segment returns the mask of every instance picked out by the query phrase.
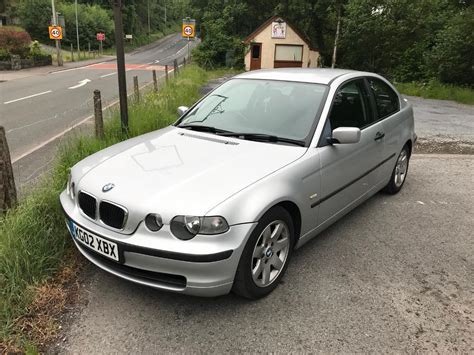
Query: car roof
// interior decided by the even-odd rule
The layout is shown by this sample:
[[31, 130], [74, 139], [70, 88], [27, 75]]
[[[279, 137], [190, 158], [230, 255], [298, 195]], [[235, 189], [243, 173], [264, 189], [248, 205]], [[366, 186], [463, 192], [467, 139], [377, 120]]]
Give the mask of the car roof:
[[235, 76], [235, 78], [250, 79], [260, 79], [273, 80], [290, 81], [323, 84], [328, 85], [335, 79], [340, 76], [347, 74], [352, 74], [359, 73], [363, 75], [367, 73], [350, 70], [342, 69], [316, 68], [280, 68], [278, 69], [265, 69], [246, 72]]

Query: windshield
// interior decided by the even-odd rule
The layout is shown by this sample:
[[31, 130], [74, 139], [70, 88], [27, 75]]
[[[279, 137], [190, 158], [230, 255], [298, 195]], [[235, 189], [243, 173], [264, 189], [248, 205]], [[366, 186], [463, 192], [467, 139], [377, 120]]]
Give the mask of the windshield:
[[266, 80], [242, 79], [232, 79], [219, 87], [187, 113], [183, 119], [179, 122], [178, 126], [191, 125], [199, 125], [212, 127], [218, 130], [232, 132], [271, 135], [291, 139], [304, 140], [308, 137], [315, 122], [320, 117], [316, 117], [326, 92], [327, 87], [323, 85], [308, 83]]

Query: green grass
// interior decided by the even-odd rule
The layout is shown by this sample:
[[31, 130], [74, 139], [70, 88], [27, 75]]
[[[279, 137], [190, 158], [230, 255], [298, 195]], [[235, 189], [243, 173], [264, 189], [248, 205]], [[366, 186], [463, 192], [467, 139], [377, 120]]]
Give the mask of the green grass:
[[417, 96], [425, 98], [447, 100], [452, 100], [460, 103], [474, 105], [474, 89], [471, 88], [445, 84], [435, 81], [431, 81], [426, 83], [415, 82], [405, 83], [396, 83], [395, 85], [399, 91], [403, 94], [411, 96]]
[[[69, 168], [85, 157], [91, 154], [126, 138], [121, 134], [118, 111], [110, 112], [110, 118], [105, 123], [106, 138], [101, 142], [91, 135], [77, 136], [62, 146], [51, 173], [41, 181], [20, 201], [19, 205], [0, 219], [0, 344], [10, 342], [26, 344], [27, 339], [22, 338], [15, 327], [15, 319], [25, 314], [34, 296], [32, 286], [37, 285], [54, 274], [67, 250], [71, 247], [58, 197], [65, 185]], [[176, 108], [180, 105], [190, 105], [200, 97], [199, 88], [210, 79], [221, 76], [227, 72], [221, 71], [207, 72], [193, 65], [189, 65], [180, 71], [178, 78], [170, 80], [169, 84], [164, 86], [158, 94], [151, 92], [142, 95], [141, 104], [131, 104], [129, 109], [130, 137], [138, 135], [167, 126], [176, 120]]]

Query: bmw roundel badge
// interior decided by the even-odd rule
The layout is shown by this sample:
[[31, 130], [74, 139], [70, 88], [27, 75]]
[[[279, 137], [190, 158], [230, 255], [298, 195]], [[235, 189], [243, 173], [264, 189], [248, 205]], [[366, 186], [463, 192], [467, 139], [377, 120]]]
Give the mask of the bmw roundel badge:
[[104, 193], [109, 191], [113, 189], [116, 186], [112, 183], [109, 183], [105, 185], [102, 188], [102, 190]]

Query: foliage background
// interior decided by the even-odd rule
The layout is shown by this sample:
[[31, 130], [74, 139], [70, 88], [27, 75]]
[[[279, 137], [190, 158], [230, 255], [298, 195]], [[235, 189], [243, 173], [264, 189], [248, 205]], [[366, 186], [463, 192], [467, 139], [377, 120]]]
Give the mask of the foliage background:
[[195, 52], [197, 61], [203, 66], [210, 67], [229, 65], [229, 53], [233, 55], [232, 65], [243, 65], [242, 57], [245, 52], [240, 41], [257, 28], [260, 24], [273, 15], [281, 15], [308, 35], [314, 47], [319, 48], [325, 66], [330, 66], [338, 16], [341, 15], [341, 34], [338, 45], [337, 66], [347, 68], [377, 72], [393, 80], [401, 82], [438, 80], [442, 82], [474, 86], [474, 6], [471, 0], [282, 0], [276, 1], [264, 0], [260, 1], [244, 0], [195, 0], [190, 3], [192, 15], [198, 20], [203, 43]]

